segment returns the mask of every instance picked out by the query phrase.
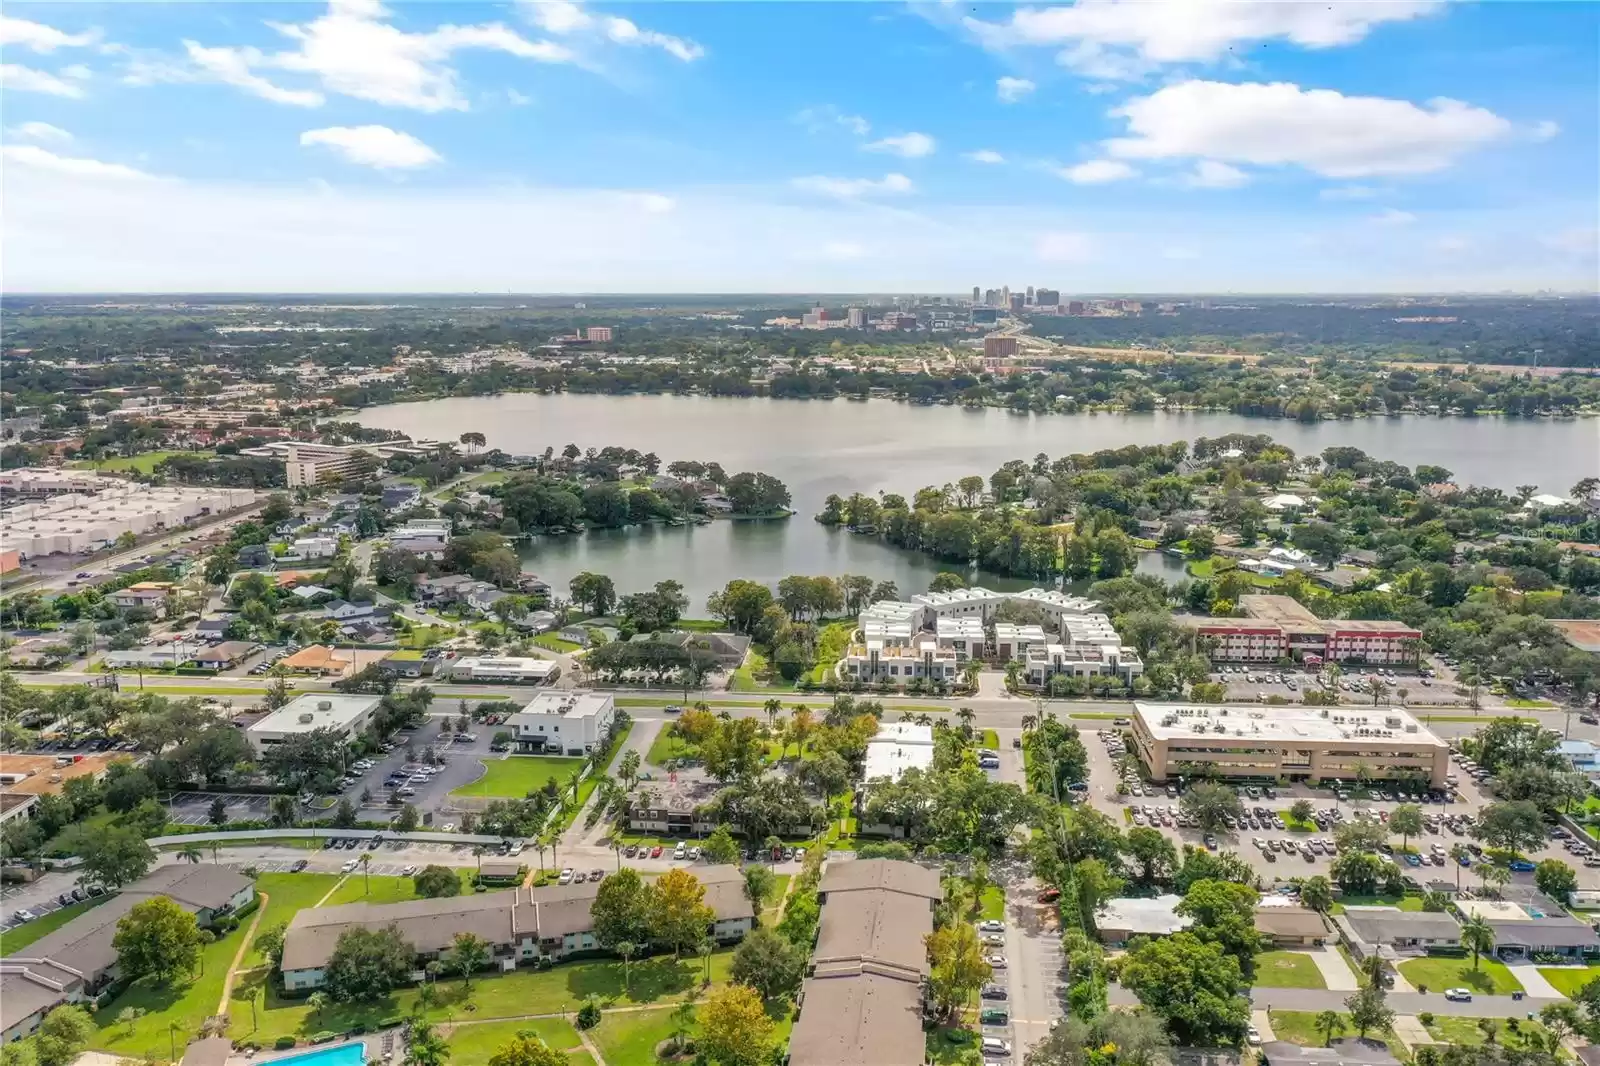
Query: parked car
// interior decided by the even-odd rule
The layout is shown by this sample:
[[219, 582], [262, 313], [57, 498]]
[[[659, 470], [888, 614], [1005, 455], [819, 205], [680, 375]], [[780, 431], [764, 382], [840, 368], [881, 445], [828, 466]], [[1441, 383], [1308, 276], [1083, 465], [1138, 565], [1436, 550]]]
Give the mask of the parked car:
[[977, 928], [980, 932], [991, 933], [998, 933], [1004, 931], [1004, 924], [1001, 920], [988, 919], [977, 922]]
[[1472, 1001], [1472, 994], [1469, 989], [1457, 987], [1446, 989], [1444, 995], [1447, 1001], [1466, 1002]]
[[299, 859], [291, 866], [291, 872], [300, 872], [307, 868], [308, 861], [304, 859]]

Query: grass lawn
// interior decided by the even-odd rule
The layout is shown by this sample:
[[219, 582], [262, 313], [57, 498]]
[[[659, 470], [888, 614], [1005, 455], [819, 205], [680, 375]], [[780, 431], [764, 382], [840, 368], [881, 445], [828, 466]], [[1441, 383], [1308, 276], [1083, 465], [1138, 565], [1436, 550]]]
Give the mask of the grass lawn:
[[[139, 980], [92, 1016], [100, 1031], [90, 1039], [90, 1046], [130, 1058], [167, 1061], [171, 1058], [173, 1034], [168, 1025], [176, 1026], [176, 1036], [180, 1052], [186, 1039], [199, 1030], [202, 1023], [216, 1012], [225, 977], [243, 935], [243, 928], [204, 947], [201, 953], [203, 971], [188, 980], [178, 980], [170, 986], [160, 986]], [[116, 1022], [118, 1014], [126, 1008], [140, 1008], [146, 1013], [130, 1026]], [[242, 1012], [244, 1027], [249, 1027], [249, 1010], [246, 1006]], [[237, 1010], [233, 1013], [237, 1023], [241, 1012]]]
[[123, 472], [132, 471], [147, 474], [152, 473], [158, 464], [169, 458], [178, 456], [200, 458], [211, 457], [214, 453], [207, 451], [164, 450], [144, 453], [128, 457], [114, 457], [98, 462], [73, 463], [72, 466], [90, 467], [103, 472]]
[[781, 911], [792, 875], [788, 874], [776, 874], [773, 879], [772, 893], [764, 902], [761, 916], [761, 924], [770, 927], [776, 924], [781, 915]]
[[1575, 996], [1582, 987], [1591, 981], [1600, 978], [1600, 964], [1581, 967], [1539, 967], [1538, 972], [1548, 980], [1558, 991], [1569, 997]]
[[[621, 961], [599, 960], [561, 964], [545, 970], [523, 970], [501, 975], [482, 974], [473, 980], [470, 999], [476, 1010], [466, 1011], [467, 997], [459, 980], [438, 980], [436, 1005], [424, 1013], [431, 1021], [488, 1020], [573, 1012], [591, 995], [597, 996], [605, 1006], [664, 1004], [676, 1002], [700, 985], [705, 966], [698, 957], [675, 961], [668, 955], [632, 962], [627, 992], [623, 988], [623, 967]], [[302, 1038], [323, 1030], [343, 1031], [359, 1023], [373, 1028], [384, 1020], [410, 1014], [418, 1001], [418, 989], [407, 986], [374, 1003], [330, 1005], [316, 1018], [304, 999], [286, 999], [268, 990], [263, 1010], [258, 1008], [259, 1028], [253, 1035], [264, 1044], [286, 1034]], [[733, 952], [722, 951], [710, 956], [713, 983], [727, 982]], [[249, 1008], [234, 1007], [232, 1033], [237, 1038], [252, 1035]], [[260, 988], [265, 970], [253, 973], [253, 988]]]
[[0, 957], [17, 952], [52, 932], [109, 897], [98, 898], [61, 908], [45, 916], [34, 920], [0, 934]]
[[999, 745], [997, 730], [992, 729], [986, 729], [981, 731], [979, 739], [979, 745], [990, 750], [998, 751]]
[[[677, 1023], [674, 1019], [675, 1007], [656, 1010], [622, 1013], [610, 1012], [604, 1015], [600, 1024], [588, 1034], [609, 1066], [651, 1066], [659, 1061], [655, 1052], [657, 1046], [672, 1036]], [[692, 1024], [689, 1029], [691, 1036], [696, 1030]]]
[[[1324, 1033], [1316, 1028], [1318, 1012], [1273, 1010], [1268, 1013], [1272, 1029], [1278, 1039], [1302, 1046], [1313, 1047], [1325, 1047]], [[1391, 1029], [1378, 1034], [1369, 1033], [1369, 1037], [1384, 1040], [1397, 1055], [1404, 1052]], [[1348, 1014], [1340, 1012], [1340, 1017], [1344, 1024], [1344, 1029], [1333, 1034], [1335, 1039], [1344, 1036], [1355, 1036], [1356, 1032]]]
[[1409, 960], [1400, 964], [1398, 969], [1412, 985], [1425, 985], [1432, 991], [1441, 991], [1451, 987], [1466, 987], [1485, 994], [1508, 994], [1522, 990], [1521, 984], [1503, 963], [1481, 957], [1476, 971], [1470, 958], [1463, 959], [1432, 957]]
[[552, 634], [546, 633], [532, 637], [529, 642], [545, 649], [563, 653], [571, 653], [581, 649], [581, 645], [560, 638]]
[[[258, 934], [279, 925], [286, 925], [299, 910], [315, 906], [339, 881], [340, 875], [315, 873], [268, 873], [260, 876], [256, 883], [258, 891], [267, 895], [268, 899], [258, 927]], [[246, 967], [265, 965], [265, 957], [252, 945], [241, 964]]]
[[486, 773], [479, 779], [454, 791], [451, 795], [523, 798], [530, 792], [542, 788], [548, 780], [554, 779], [559, 786], [564, 788], [573, 772], [581, 769], [584, 760], [574, 757], [538, 756], [523, 756], [514, 755], [501, 759], [492, 759], [484, 763]]
[[1516, 709], [1552, 709], [1557, 705], [1547, 700], [1516, 698], [1508, 698], [1503, 701], [1506, 706]]
[[848, 648], [850, 639], [856, 628], [856, 623], [851, 621], [834, 623], [823, 627], [818, 634], [817, 643], [817, 660], [810, 675], [813, 682], [821, 684], [831, 674], [836, 664], [844, 655]]
[[943, 1026], [925, 1034], [925, 1052], [927, 1061], [938, 1066], [978, 1066], [982, 1061], [979, 1035], [971, 1029]]
[[542, 1018], [475, 1024], [462, 1024], [448, 1034], [448, 1041], [454, 1061], [462, 1063], [486, 1063], [498, 1048], [522, 1032], [529, 1032], [555, 1050], [566, 1052], [575, 1051], [584, 1057], [576, 1061], [588, 1061], [587, 1052], [582, 1051], [580, 1038], [574, 1026], [565, 1019]]
[[1332, 907], [1332, 914], [1343, 913], [1345, 906], [1391, 906], [1403, 911], [1421, 912], [1423, 908], [1422, 898], [1418, 896], [1406, 896], [1384, 895], [1362, 896], [1350, 895], [1344, 897]]
[[[1426, 1026], [1427, 1032], [1437, 1040], [1449, 1044], [1468, 1046], [1481, 1046], [1486, 1042], [1484, 1030], [1480, 1027], [1476, 1018], [1436, 1016], [1432, 1024]], [[1544, 1028], [1539, 1022], [1525, 1019], [1517, 1020], [1517, 1031], [1513, 1032], [1508, 1026], [1509, 1019], [1485, 1019], [1494, 1022], [1498, 1044], [1512, 1048], [1521, 1048], [1527, 1045], [1529, 1037], [1543, 1037]]]
[[506, 479], [507, 475], [504, 471], [491, 471], [472, 478], [467, 484], [470, 486], [481, 486], [501, 483]]
[[1004, 891], [1000, 886], [988, 884], [985, 888], [979, 901], [978, 918], [986, 920], [990, 919], [1003, 920], [1005, 916], [1005, 900]]
[[653, 766], [663, 767], [673, 760], [696, 757], [696, 749], [677, 734], [671, 722], [658, 732], [646, 754], [644, 761]]
[[[345, 880], [327, 901], [327, 906], [358, 902], [375, 903], [391, 903], [409, 901], [417, 898], [413, 879], [409, 877], [387, 876], [364, 877], [358, 869]], [[474, 893], [475, 867], [464, 867], [459, 870], [462, 887], [461, 894], [465, 895]]]
[[1326, 988], [1326, 984], [1315, 961], [1306, 953], [1290, 951], [1272, 951], [1259, 954], [1256, 959], [1255, 986], [1263, 987], [1321, 989]]
[[397, 641], [404, 648], [425, 649], [443, 641], [454, 634], [454, 630], [448, 627], [433, 625], [412, 625]]

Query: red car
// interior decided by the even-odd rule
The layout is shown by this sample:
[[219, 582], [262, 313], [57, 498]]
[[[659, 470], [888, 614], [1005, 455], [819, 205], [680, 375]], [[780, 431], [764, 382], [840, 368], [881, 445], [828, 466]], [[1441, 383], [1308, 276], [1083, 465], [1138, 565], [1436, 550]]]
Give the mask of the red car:
[[1039, 902], [1046, 903], [1055, 901], [1060, 898], [1061, 893], [1059, 889], [1051, 887], [1039, 893], [1037, 898]]
[[662, 846], [658, 845], [651, 848], [650, 853], [650, 858], [659, 858], [663, 851]]

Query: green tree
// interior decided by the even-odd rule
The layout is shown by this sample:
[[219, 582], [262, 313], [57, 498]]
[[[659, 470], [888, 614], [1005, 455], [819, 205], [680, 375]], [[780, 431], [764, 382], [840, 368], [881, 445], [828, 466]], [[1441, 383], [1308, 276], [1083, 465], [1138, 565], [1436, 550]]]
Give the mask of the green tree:
[[512, 1039], [498, 1047], [488, 1060], [488, 1066], [567, 1066], [568, 1060], [565, 1055], [551, 1048], [531, 1032], [519, 1032]]
[[414, 890], [417, 896], [424, 898], [437, 898], [457, 895], [461, 890], [460, 877], [456, 869], [436, 864], [431, 864], [424, 867], [413, 876]]
[[1462, 923], [1460, 936], [1462, 947], [1472, 953], [1474, 973], [1479, 969], [1480, 955], [1492, 952], [1495, 944], [1495, 935], [1492, 928], [1482, 916], [1474, 915]]
[[1213, 831], [1225, 825], [1228, 817], [1239, 818], [1243, 812], [1243, 805], [1237, 793], [1227, 786], [1210, 782], [1199, 782], [1189, 787], [1180, 798], [1180, 809], [1205, 831]]
[[1146, 887], [1169, 880], [1178, 868], [1178, 855], [1175, 847], [1169, 838], [1159, 830], [1147, 827], [1135, 827], [1128, 830], [1124, 847], [1127, 857], [1134, 865], [1134, 879], [1140, 885]]
[[1409, 837], [1422, 834], [1424, 828], [1423, 815], [1420, 806], [1408, 803], [1398, 804], [1391, 813], [1388, 822], [1389, 832], [1399, 832], [1402, 836], [1402, 850], [1408, 850]]
[[1572, 868], [1562, 861], [1555, 859], [1546, 859], [1537, 864], [1534, 876], [1536, 887], [1546, 895], [1564, 904], [1568, 902], [1570, 896], [1577, 888], [1577, 877]]
[[1494, 847], [1520, 852], [1537, 848], [1545, 842], [1546, 834], [1542, 814], [1534, 803], [1525, 800], [1494, 803], [1483, 808], [1470, 831], [1472, 836]]
[[985, 958], [983, 948], [974, 927], [966, 922], [955, 922], [938, 929], [926, 937], [927, 955], [930, 966], [929, 987], [941, 1016], [948, 1017], [968, 1001], [991, 976], [992, 968]]
[[754, 864], [743, 869], [745, 897], [750, 901], [758, 922], [764, 906], [776, 887], [776, 876], [768, 865]]
[[755, 989], [765, 1001], [798, 992], [807, 962], [804, 951], [783, 937], [766, 928], [757, 928], [744, 938], [734, 955], [731, 972], [734, 980]]
[[1326, 1009], [1317, 1014], [1314, 1022], [1316, 1030], [1323, 1034], [1323, 1045], [1328, 1046], [1335, 1034], [1344, 1032], [1346, 1025], [1344, 1017], [1340, 1012], [1330, 1009]]
[[200, 957], [201, 935], [195, 916], [164, 896], [157, 896], [137, 903], [118, 921], [113, 941], [122, 974], [135, 978], [148, 977], [163, 985], [192, 970]]
[[675, 867], [659, 877], [646, 893], [647, 926], [653, 939], [672, 948], [676, 958], [685, 948], [699, 943], [714, 919], [714, 911], [704, 903], [705, 886], [691, 874]]
[[77, 826], [68, 837], [69, 847], [83, 859], [82, 879], [88, 883], [101, 885], [108, 888], [119, 888], [143, 877], [154, 863], [155, 853], [135, 829], [105, 825], [94, 827]]
[[1192, 884], [1177, 908], [1177, 913], [1193, 918], [1191, 932], [1204, 942], [1217, 944], [1238, 962], [1243, 977], [1248, 981], [1253, 977], [1255, 957], [1259, 950], [1261, 938], [1254, 925], [1255, 908], [1259, 898], [1254, 888], [1229, 881], [1203, 880]]
[[488, 941], [470, 932], [461, 932], [456, 934], [452, 940], [450, 951], [452, 965], [461, 974], [464, 984], [464, 991], [470, 995], [470, 986], [472, 974], [488, 964], [492, 947]]
[[585, 571], [572, 578], [569, 584], [569, 590], [573, 601], [588, 608], [591, 615], [597, 616], [606, 615], [616, 600], [615, 588], [610, 577]]
[[1395, 1012], [1387, 1006], [1382, 988], [1375, 983], [1369, 983], [1346, 999], [1345, 1003], [1351, 1022], [1363, 1040], [1371, 1030], [1387, 1030], [1394, 1022]]
[[697, 1045], [716, 1066], [756, 1066], [765, 1062], [770, 1054], [774, 1027], [756, 990], [742, 984], [732, 984], [714, 990], [698, 1014], [701, 1034]]
[[733, 838], [729, 825], [723, 824], [718, 826], [706, 840], [702, 848], [703, 855], [708, 862], [718, 864], [733, 864], [738, 862], [740, 855], [740, 847]]
[[405, 1062], [406, 1066], [445, 1066], [450, 1060], [451, 1052], [447, 1039], [433, 1027], [432, 1023], [421, 1017], [411, 1020], [408, 1036]]
[[83, 1008], [72, 1005], [61, 1005], [49, 1011], [41, 1022], [33, 1043], [38, 1066], [66, 1066], [80, 1055], [94, 1034], [95, 1026], [90, 1016]]
[[1204, 942], [1190, 932], [1181, 932], [1171, 936], [1143, 941], [1123, 958], [1120, 969], [1120, 984], [1134, 992], [1143, 1004], [1165, 1020], [1177, 1043], [1187, 1046], [1214, 1046], [1238, 1042], [1249, 1018], [1249, 1002], [1243, 994], [1247, 988], [1238, 961], [1225, 953], [1220, 944]]
[[650, 930], [649, 921], [650, 894], [637, 871], [631, 867], [625, 867], [603, 880], [590, 911], [596, 941], [604, 947], [615, 949], [621, 943], [638, 944], [648, 939]]
[[1301, 886], [1300, 899], [1303, 906], [1324, 914], [1329, 912], [1334, 902], [1332, 882], [1325, 876], [1319, 874], [1307, 879]]
[[348, 927], [339, 936], [333, 952], [324, 970], [326, 989], [335, 1000], [371, 1002], [382, 999], [391, 991], [408, 982], [417, 952], [403, 937], [394, 925], [379, 929]]

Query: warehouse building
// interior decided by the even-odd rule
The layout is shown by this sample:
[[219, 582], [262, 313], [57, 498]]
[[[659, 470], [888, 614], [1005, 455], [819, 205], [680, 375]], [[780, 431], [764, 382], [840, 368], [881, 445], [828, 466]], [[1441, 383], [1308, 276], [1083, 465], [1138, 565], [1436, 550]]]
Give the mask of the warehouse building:
[[341, 695], [329, 693], [309, 693], [296, 698], [248, 727], [245, 735], [258, 754], [293, 737], [322, 729], [330, 730], [344, 740], [352, 740], [370, 725], [382, 702], [381, 697], [364, 695]]
[[[24, 559], [57, 554], [81, 554], [105, 548], [125, 534], [143, 536], [176, 529], [192, 521], [250, 506], [259, 498], [254, 491], [221, 487], [149, 486], [111, 477], [74, 477], [69, 480], [51, 471], [12, 471], [10, 485], [17, 494], [49, 497], [15, 504], [0, 511], [0, 527], [5, 529], [6, 549], [15, 551]], [[72, 490], [50, 495], [48, 486], [68, 487]], [[19, 477], [35, 473], [35, 479]]]

